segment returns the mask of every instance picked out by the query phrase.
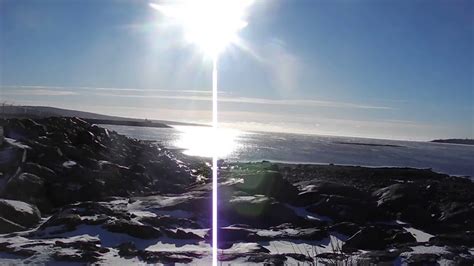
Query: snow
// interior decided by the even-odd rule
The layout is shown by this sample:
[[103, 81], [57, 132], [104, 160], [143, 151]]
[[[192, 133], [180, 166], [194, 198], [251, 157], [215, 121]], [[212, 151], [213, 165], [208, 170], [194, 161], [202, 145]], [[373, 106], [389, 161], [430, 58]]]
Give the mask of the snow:
[[289, 204], [285, 204], [286, 206], [287, 207], [291, 209], [295, 212], [295, 214], [306, 219], [311, 220], [326, 221], [331, 222], [332, 220], [332, 219], [326, 216], [318, 215], [314, 213], [310, 212], [309, 212], [303, 207], [295, 207]]
[[411, 254], [447, 254], [450, 252], [448, 251], [447, 251], [445, 247], [433, 246], [423, 246], [419, 245], [421, 246], [415, 246], [409, 247], [413, 250], [412, 251], [406, 252], [401, 253], [401, 256], [407, 256]]
[[431, 237], [433, 237], [434, 236], [430, 234], [414, 228], [412, 227], [403, 227], [403, 228], [414, 236], [417, 242], [428, 242]]
[[317, 254], [328, 252], [332, 253], [333, 252], [341, 249], [344, 243], [341, 239], [334, 235], [330, 235], [329, 237], [319, 241], [307, 241], [305, 242], [296, 240], [294, 241], [281, 240], [275, 241], [269, 241], [261, 244], [266, 248], [273, 254], [290, 253], [296, 253], [306, 255], [314, 256]]
[[66, 161], [61, 165], [66, 168], [70, 168], [78, 164], [74, 161], [70, 160]]
[[20, 142], [14, 139], [9, 138], [5, 138], [5, 141], [10, 145], [20, 149], [31, 149], [31, 147]]

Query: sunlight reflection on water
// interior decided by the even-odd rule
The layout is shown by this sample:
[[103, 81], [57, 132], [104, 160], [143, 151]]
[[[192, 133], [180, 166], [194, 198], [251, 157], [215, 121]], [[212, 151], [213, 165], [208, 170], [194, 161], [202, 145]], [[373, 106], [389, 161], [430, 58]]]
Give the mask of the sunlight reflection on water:
[[187, 155], [206, 157], [212, 157], [214, 153], [220, 158], [228, 156], [237, 149], [239, 144], [237, 139], [244, 133], [238, 130], [225, 128], [217, 128], [215, 131], [212, 127], [196, 126], [173, 126], [178, 131], [179, 136], [175, 141], [174, 146], [186, 150], [183, 152]]

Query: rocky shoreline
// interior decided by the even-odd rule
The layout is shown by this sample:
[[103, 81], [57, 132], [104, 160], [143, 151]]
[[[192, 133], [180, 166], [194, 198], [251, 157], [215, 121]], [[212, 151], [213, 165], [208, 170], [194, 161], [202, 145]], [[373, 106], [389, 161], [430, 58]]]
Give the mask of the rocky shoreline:
[[[47, 118], [38, 120], [24, 119], [10, 119], [1, 121], [6, 139], [0, 149], [0, 263], [33, 263], [68, 262], [112, 264], [165, 263], [209, 265], [211, 258], [211, 193], [209, 164], [204, 160], [182, 156], [153, 143], [132, 139], [77, 118]], [[254, 163], [239, 163], [219, 162], [219, 258], [223, 264], [337, 264], [422, 264], [473, 265], [474, 258], [474, 183], [468, 179], [440, 174], [427, 170], [404, 168], [372, 168], [330, 165], [295, 165], [266, 162]]]

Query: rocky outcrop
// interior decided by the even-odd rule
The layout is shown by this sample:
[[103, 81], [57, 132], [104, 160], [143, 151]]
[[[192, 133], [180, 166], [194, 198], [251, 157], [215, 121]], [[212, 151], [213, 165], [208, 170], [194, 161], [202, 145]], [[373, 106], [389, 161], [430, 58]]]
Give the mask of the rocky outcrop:
[[[207, 263], [212, 236], [211, 216], [212, 191], [209, 177], [210, 167], [201, 159], [177, 155], [159, 145], [126, 137], [76, 118], [50, 118], [37, 120], [4, 120], [6, 140], [0, 151], [0, 196], [7, 199], [0, 200], [0, 233], [12, 233], [0, 236], [0, 250], [32, 262], [41, 257], [47, 261], [90, 263], [120, 263], [122, 259], [129, 263]], [[280, 264], [284, 263], [343, 264], [356, 256], [357, 262], [371, 264], [383, 263], [389, 264], [395, 261], [419, 263], [447, 260], [459, 263], [471, 263], [472, 259], [474, 212], [473, 183], [468, 180], [434, 173], [428, 170], [397, 168], [371, 168], [328, 165], [298, 165], [263, 163], [232, 163], [220, 161], [218, 185], [219, 246], [223, 251], [218, 259], [231, 262]], [[44, 215], [41, 223], [39, 209]], [[165, 250], [174, 246], [175, 250]]]
[[35, 204], [44, 212], [48, 212], [55, 208], [74, 202], [102, 199], [111, 196], [128, 196], [164, 192], [181, 192], [195, 181], [195, 177], [187, 167], [176, 160], [170, 152], [157, 145], [125, 137], [116, 133], [89, 123], [78, 118], [47, 118], [38, 120], [24, 119], [12, 119], [4, 121], [5, 137], [13, 140], [2, 147], [1, 153], [8, 161], [0, 161], [0, 170], [3, 174], [3, 179], [7, 181], [5, 187], [0, 190], [0, 195], [6, 198], [24, 201]]

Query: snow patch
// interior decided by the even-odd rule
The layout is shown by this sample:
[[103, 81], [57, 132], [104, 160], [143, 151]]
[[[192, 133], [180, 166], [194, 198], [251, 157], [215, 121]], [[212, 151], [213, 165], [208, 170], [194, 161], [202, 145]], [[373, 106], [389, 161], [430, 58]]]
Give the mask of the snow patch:
[[70, 160], [66, 161], [61, 165], [66, 168], [70, 168], [78, 164], [74, 161]]

